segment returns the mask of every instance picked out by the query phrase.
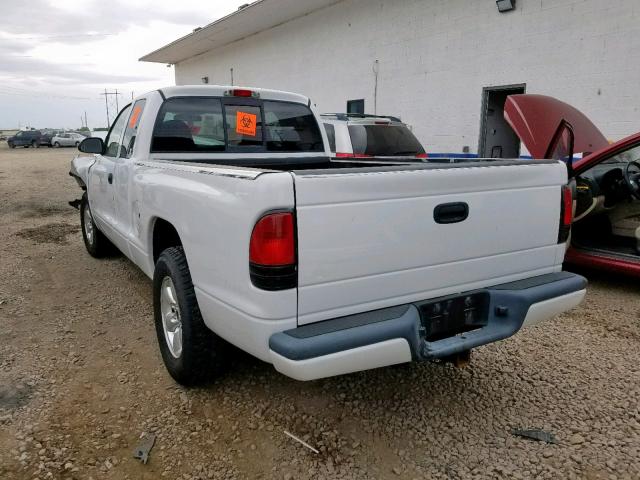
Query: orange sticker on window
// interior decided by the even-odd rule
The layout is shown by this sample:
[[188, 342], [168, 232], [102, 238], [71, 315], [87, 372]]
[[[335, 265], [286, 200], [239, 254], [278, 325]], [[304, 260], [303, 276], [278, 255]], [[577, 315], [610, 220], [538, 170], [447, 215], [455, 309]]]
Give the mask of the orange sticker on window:
[[236, 132], [243, 135], [256, 136], [257, 116], [246, 112], [237, 111]]
[[133, 129], [137, 127], [137, 123], [142, 112], [142, 108], [138, 105], [139, 106], [135, 106], [132, 114], [129, 121], [129, 128]]

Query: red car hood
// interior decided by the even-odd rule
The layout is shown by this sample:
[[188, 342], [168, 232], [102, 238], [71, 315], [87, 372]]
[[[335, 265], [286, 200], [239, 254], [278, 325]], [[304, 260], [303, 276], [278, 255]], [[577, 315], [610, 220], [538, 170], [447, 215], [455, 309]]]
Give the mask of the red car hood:
[[548, 96], [531, 94], [508, 95], [505, 105], [504, 114], [506, 120], [525, 145], [532, 157], [541, 159], [549, 157], [552, 144], [561, 125], [565, 122], [569, 124], [574, 134], [574, 153], [584, 152], [588, 153], [598, 151], [608, 146], [608, 141], [596, 126], [581, 112], [570, 105]]

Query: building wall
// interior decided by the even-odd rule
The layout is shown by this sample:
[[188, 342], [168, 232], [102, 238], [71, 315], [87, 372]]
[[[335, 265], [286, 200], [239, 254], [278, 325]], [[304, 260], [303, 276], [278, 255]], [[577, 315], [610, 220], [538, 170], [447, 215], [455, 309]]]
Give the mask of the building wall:
[[367, 113], [374, 113], [375, 67], [378, 71], [377, 113], [397, 115], [414, 127], [414, 131], [430, 152], [462, 152], [464, 145], [477, 152], [483, 87], [525, 83], [527, 92], [552, 95], [574, 105], [590, 117], [609, 139], [615, 140], [640, 130], [640, 0], [517, 0], [516, 11], [499, 14], [494, 0], [346, 0], [340, 3], [180, 63], [176, 67], [176, 84], [201, 84], [201, 77], [208, 76], [211, 84], [230, 84], [230, 68], [234, 69], [234, 84], [296, 91], [308, 95], [323, 112], [345, 111], [347, 99], [365, 98]]

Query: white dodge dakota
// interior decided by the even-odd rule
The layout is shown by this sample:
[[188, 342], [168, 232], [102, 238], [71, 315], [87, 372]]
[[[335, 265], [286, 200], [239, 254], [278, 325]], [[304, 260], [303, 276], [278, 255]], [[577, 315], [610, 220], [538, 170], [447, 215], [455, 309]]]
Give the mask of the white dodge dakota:
[[413, 361], [466, 359], [472, 348], [509, 337], [522, 328], [577, 306], [585, 295], [586, 279], [561, 271], [573, 208], [566, 167], [561, 161], [484, 161], [442, 164], [331, 160], [325, 132], [309, 98], [296, 94], [253, 88], [206, 86], [169, 87], [140, 96], [120, 112], [105, 140], [89, 137], [79, 147], [85, 154], [73, 159], [70, 173], [85, 192], [80, 203], [82, 232], [87, 250], [94, 257], [106, 256], [115, 246], [152, 279], [157, 336], [164, 363], [175, 380], [189, 386], [209, 379], [224, 362], [226, 341], [273, 365], [280, 372], [301, 381]]

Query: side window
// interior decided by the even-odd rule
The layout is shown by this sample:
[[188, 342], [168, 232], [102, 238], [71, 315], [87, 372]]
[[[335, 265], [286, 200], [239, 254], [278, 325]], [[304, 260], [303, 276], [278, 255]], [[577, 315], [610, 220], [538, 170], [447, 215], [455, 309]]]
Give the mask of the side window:
[[124, 149], [123, 153], [126, 158], [130, 158], [132, 154], [137, 134], [138, 127], [140, 122], [141, 115], [144, 109], [147, 100], [142, 99], [135, 102], [130, 116], [126, 125], [125, 131], [122, 143]]
[[328, 140], [331, 152], [336, 152], [336, 147], [335, 128], [333, 124], [325, 123], [324, 125]]
[[121, 111], [108, 134], [105, 143], [107, 147], [104, 156], [111, 157], [118, 157], [120, 149], [120, 141], [125, 125], [125, 123], [129, 116], [129, 111], [132, 109], [130, 104]]

